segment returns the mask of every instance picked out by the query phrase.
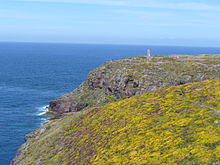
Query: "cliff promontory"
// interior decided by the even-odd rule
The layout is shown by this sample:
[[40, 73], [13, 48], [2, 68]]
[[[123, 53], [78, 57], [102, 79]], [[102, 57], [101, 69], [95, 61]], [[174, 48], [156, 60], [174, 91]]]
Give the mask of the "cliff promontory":
[[220, 55], [176, 56], [163, 57], [159, 56], [150, 58], [144, 57], [139, 57], [108, 62], [102, 65], [90, 73], [87, 80], [78, 89], [50, 102], [50, 111], [63, 117], [49, 121], [40, 128], [26, 136], [26, 142], [19, 150], [15, 159], [13, 160], [12, 165], [87, 165], [92, 164], [96, 165], [115, 164], [125, 165], [130, 164], [144, 165], [153, 164], [157, 165], [166, 164], [183, 164], [190, 165], [195, 164], [204, 165], [208, 164], [213, 165], [220, 163]]
[[57, 114], [61, 114], [71, 112], [77, 112], [89, 107], [100, 105], [123, 99], [146, 92], [152, 91], [172, 86], [212, 79], [220, 77], [220, 60], [219, 55], [199, 55], [197, 56], [177, 55], [171, 56], [158, 56], [149, 58], [147, 57], [138, 57], [107, 62], [91, 72], [88, 76], [87, 80], [77, 89], [65, 95], [50, 102], [50, 111]]

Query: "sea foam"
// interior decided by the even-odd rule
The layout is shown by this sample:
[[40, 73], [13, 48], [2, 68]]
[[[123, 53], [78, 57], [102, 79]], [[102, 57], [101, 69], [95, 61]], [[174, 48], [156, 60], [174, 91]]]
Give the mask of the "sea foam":
[[46, 114], [45, 113], [48, 111], [48, 105], [40, 107], [37, 108], [37, 116], [41, 116]]

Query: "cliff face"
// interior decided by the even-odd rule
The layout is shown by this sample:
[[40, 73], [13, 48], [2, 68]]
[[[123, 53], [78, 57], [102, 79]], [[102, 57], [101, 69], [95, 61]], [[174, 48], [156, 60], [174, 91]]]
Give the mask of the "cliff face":
[[149, 57], [139, 57], [108, 62], [102, 65], [98, 68], [94, 70], [88, 75], [88, 79], [77, 89], [65, 95], [50, 102], [50, 111], [57, 114], [61, 114], [71, 112], [77, 112], [96, 105], [101, 105], [126, 98], [146, 92], [161, 89], [166, 87], [179, 85], [192, 82], [195, 82], [212, 79], [220, 77], [220, 59], [219, 55], [199, 55], [197, 56], [176, 55], [172, 56], [168, 56], [160, 57], [162, 56], [147, 58]]

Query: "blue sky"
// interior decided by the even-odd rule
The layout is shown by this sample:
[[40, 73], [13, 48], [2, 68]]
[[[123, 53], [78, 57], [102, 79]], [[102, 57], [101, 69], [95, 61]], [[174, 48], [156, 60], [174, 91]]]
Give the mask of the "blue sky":
[[1, 0], [0, 5], [0, 41], [35, 42], [66, 42], [77, 43], [132, 44], [163, 45], [203, 46], [220, 46], [220, 0], [129, 0]]

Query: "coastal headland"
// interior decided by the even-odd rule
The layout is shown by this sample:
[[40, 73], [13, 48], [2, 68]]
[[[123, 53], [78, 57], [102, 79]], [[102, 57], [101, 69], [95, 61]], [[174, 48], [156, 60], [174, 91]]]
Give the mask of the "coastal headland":
[[65, 95], [51, 101], [49, 107], [49, 113], [55, 114], [56, 118], [49, 121], [40, 128], [25, 137], [26, 142], [21, 147], [18, 151], [16, 158], [12, 161], [11, 165], [22, 165], [75, 164], [159, 164], [214, 164], [220, 162], [220, 55], [169, 55], [171, 56], [137, 57], [107, 62], [89, 73], [87, 80], [80, 85], [80, 87]]

